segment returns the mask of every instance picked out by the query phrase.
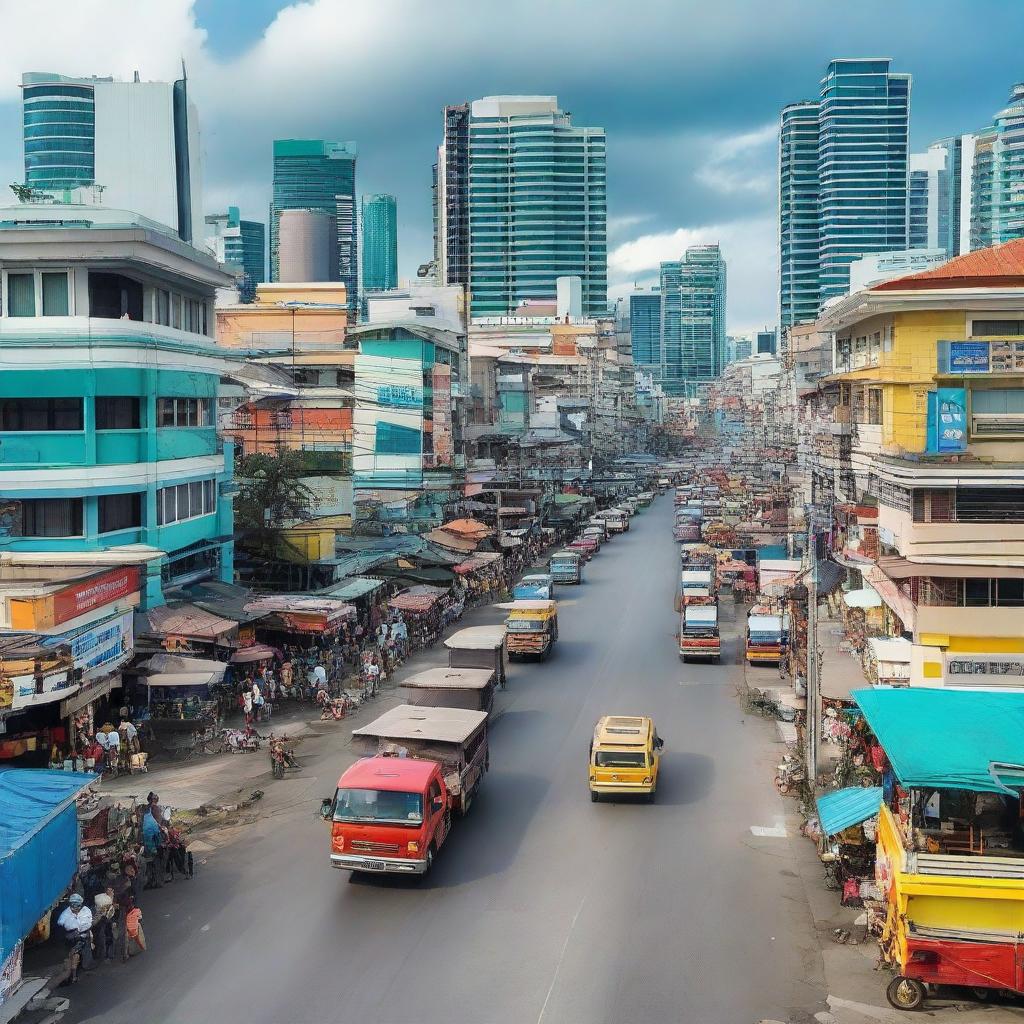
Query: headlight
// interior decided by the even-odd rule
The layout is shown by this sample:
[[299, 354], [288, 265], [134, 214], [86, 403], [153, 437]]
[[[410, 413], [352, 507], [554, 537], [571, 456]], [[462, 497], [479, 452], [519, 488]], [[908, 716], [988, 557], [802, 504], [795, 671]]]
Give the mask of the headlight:
[[342, 852], [344, 849], [344, 836], [338, 835], [333, 838], [333, 849], [337, 852]]
[[418, 841], [410, 841], [407, 845], [407, 849], [409, 853], [419, 853], [420, 845]]
[[643, 779], [643, 784], [646, 785], [650, 785], [653, 781], [653, 777], [649, 776]]
[[589, 779], [590, 782], [595, 782], [596, 780], [596, 775], [594, 774], [590, 774]]

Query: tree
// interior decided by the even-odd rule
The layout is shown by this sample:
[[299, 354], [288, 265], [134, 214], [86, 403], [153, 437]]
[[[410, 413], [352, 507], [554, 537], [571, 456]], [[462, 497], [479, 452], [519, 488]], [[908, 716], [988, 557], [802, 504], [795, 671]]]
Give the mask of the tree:
[[275, 558], [280, 550], [282, 534], [285, 528], [307, 519], [317, 500], [313, 491], [303, 482], [304, 468], [302, 452], [284, 450], [275, 455], [255, 454], [244, 456], [237, 463], [236, 476], [240, 489], [235, 502], [236, 525], [247, 548], [268, 558]]

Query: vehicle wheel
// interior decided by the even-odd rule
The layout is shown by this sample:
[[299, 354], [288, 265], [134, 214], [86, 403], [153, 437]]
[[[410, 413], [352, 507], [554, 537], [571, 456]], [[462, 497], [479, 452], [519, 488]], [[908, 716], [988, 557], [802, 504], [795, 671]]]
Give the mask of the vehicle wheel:
[[983, 987], [972, 987], [971, 992], [979, 1002], [988, 1002], [993, 998], [994, 992], [992, 989]]
[[595, 791], [591, 789], [590, 794], [591, 802], [594, 803], [598, 802], [599, 798], [599, 794]]
[[898, 976], [891, 981], [887, 987], [886, 992], [887, 1001], [895, 1008], [901, 1010], [913, 1011], [919, 1009], [923, 1006], [926, 994], [926, 988], [919, 980]]
[[423, 875], [429, 875], [432, 869], [434, 860], [434, 848], [432, 844], [428, 848], [426, 858], [426, 867]]

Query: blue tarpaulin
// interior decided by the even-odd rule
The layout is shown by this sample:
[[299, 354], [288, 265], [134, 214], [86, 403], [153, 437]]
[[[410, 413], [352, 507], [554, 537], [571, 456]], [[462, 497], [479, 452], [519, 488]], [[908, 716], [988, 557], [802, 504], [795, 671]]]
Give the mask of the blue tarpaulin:
[[66, 890], [78, 868], [79, 835], [75, 798], [82, 789], [97, 779], [96, 775], [41, 769], [0, 769], [0, 964]]
[[859, 824], [879, 813], [882, 797], [882, 787], [851, 787], [827, 793], [817, 798], [817, 804], [819, 819], [823, 833], [828, 836], [834, 835], [854, 825]]
[[852, 694], [886, 754], [899, 781], [906, 788], [946, 788], [1005, 793], [1005, 787], [997, 780], [994, 765], [1024, 766], [1024, 693], [979, 691], [932, 688], [864, 689]]

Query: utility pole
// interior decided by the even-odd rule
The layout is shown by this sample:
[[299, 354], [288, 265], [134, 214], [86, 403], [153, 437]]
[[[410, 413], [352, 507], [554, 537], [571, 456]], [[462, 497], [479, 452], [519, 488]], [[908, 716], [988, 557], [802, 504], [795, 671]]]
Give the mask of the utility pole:
[[808, 747], [807, 754], [808, 776], [813, 795], [817, 787], [818, 749], [820, 722], [820, 711], [817, 618], [818, 585], [817, 580], [817, 550], [812, 506], [808, 524], [808, 549], [810, 564], [810, 571], [808, 579], [807, 632], [807, 735]]

